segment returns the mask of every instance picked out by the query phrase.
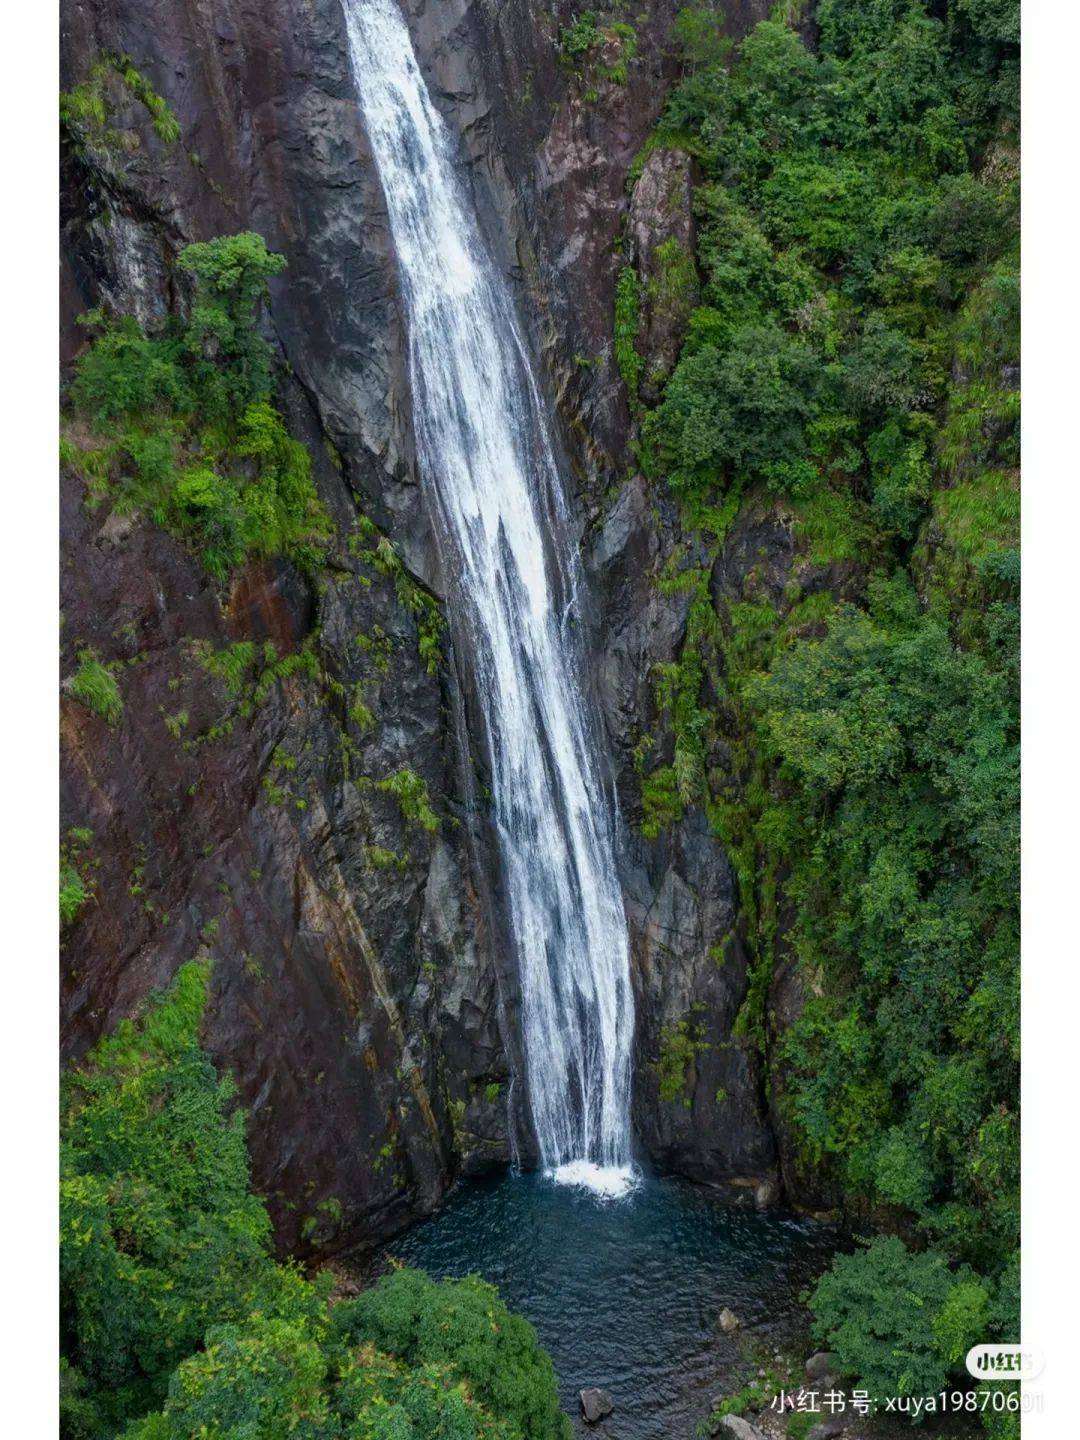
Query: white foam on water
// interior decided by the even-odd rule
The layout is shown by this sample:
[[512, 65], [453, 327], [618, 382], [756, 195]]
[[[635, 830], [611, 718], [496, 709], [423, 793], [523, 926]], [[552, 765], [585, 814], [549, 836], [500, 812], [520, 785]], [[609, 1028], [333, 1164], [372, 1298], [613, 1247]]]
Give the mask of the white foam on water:
[[546, 1172], [556, 1185], [584, 1188], [599, 1197], [609, 1199], [622, 1198], [636, 1189], [640, 1182], [640, 1175], [636, 1168], [630, 1165], [620, 1166], [601, 1166], [586, 1160], [573, 1160]]
[[396, 0], [343, 0], [352, 66], [364, 122], [381, 181], [400, 275], [408, 339], [409, 377], [420, 474], [437, 529], [456, 627], [471, 660], [475, 695], [483, 711], [494, 825], [520, 985], [527, 1092], [542, 1165], [562, 1183], [586, 1184], [598, 1194], [626, 1193], [631, 1157], [629, 1106], [633, 1009], [626, 919], [616, 870], [613, 816], [602, 783], [582, 690], [573, 619], [580, 582], [580, 560], [546, 415], [504, 278], [489, 257], [462, 182], [455, 140], [431, 101]]

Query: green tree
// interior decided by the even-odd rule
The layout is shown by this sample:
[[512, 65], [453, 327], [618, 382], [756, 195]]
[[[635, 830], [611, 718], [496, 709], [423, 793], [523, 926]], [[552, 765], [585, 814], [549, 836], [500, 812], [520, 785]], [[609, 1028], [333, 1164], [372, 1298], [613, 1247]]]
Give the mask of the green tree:
[[123, 1022], [112, 1037], [100, 1042], [82, 1067], [65, 1075], [62, 1090], [61, 1185], [61, 1285], [64, 1355], [85, 1380], [103, 1415], [118, 1421], [161, 1400], [176, 1360], [196, 1348], [209, 1324], [245, 1317], [254, 1308], [290, 1305], [303, 1290], [299, 1276], [270, 1262], [270, 1225], [263, 1203], [250, 1193], [242, 1115], [232, 1109], [233, 1085], [217, 1077], [197, 1038], [210, 975], [206, 963], [194, 962], [181, 968], [167, 994], [152, 1001], [141, 1023]]
[[61, 1429], [64, 1440], [158, 1440], [399, 1440], [567, 1440], [570, 1426], [559, 1410], [554, 1372], [529, 1323], [507, 1312], [494, 1289], [475, 1279], [437, 1284], [419, 1272], [400, 1270], [354, 1301], [328, 1306], [329, 1275], [310, 1283], [294, 1267], [271, 1260], [269, 1219], [263, 1202], [250, 1192], [242, 1115], [233, 1108], [233, 1086], [218, 1076], [198, 1040], [210, 976], [207, 964], [183, 965], [166, 994], [150, 998], [140, 1022], [125, 1021], [63, 1080], [61, 1211]]
[[219, 390], [222, 413], [228, 415], [257, 400], [265, 399], [270, 389], [270, 350], [255, 328], [259, 307], [269, 297], [268, 279], [285, 268], [285, 257], [269, 252], [262, 236], [250, 231], [187, 246], [180, 254], [178, 264], [195, 278], [195, 297], [184, 342], [198, 364], [197, 373], [210, 395]]
[[988, 1298], [983, 1287], [964, 1273], [954, 1274], [940, 1253], [911, 1253], [897, 1237], [879, 1237], [853, 1255], [840, 1257], [818, 1283], [812, 1297], [816, 1335], [838, 1355], [842, 1368], [874, 1396], [924, 1396], [938, 1394], [971, 1345], [986, 1337], [985, 1326]]
[[724, 350], [710, 344], [680, 360], [657, 411], [655, 430], [672, 488], [690, 497], [726, 487], [737, 476], [762, 474], [770, 464], [789, 461], [806, 450], [805, 425], [815, 411], [816, 370], [808, 350], [773, 324], [739, 328]]
[[303, 1440], [330, 1440], [341, 1433], [330, 1411], [327, 1357], [305, 1320], [269, 1319], [257, 1314], [238, 1324], [215, 1326], [206, 1333], [204, 1348], [178, 1365], [170, 1381], [163, 1415], [150, 1416], [127, 1431], [130, 1440], [187, 1440], [198, 1435], [249, 1440], [276, 1440], [287, 1435]]
[[372, 1289], [335, 1307], [333, 1318], [335, 1336], [349, 1344], [368, 1342], [409, 1365], [443, 1365], [467, 1384], [470, 1391], [486, 1409], [507, 1421], [513, 1434], [525, 1440], [562, 1440], [570, 1435], [569, 1425], [559, 1409], [554, 1371], [549, 1358], [538, 1346], [534, 1329], [525, 1319], [508, 1312], [494, 1288], [476, 1277], [436, 1284], [421, 1271], [399, 1270], [387, 1275]]
[[725, 16], [707, 5], [685, 7], [677, 13], [673, 29], [686, 63], [692, 67], [711, 67], [726, 59], [732, 47], [732, 41], [724, 33]]

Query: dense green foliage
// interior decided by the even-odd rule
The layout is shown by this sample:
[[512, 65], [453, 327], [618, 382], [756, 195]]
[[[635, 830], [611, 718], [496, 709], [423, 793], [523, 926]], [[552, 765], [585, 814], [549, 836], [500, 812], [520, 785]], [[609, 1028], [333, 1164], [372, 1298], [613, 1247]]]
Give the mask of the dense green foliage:
[[61, 1162], [62, 1434], [70, 1440], [104, 1440], [121, 1432], [131, 1440], [277, 1440], [288, 1434], [308, 1440], [565, 1440], [569, 1425], [559, 1411], [553, 1369], [527, 1322], [508, 1313], [493, 1288], [474, 1278], [438, 1284], [410, 1270], [395, 1271], [355, 1301], [329, 1305], [328, 1287], [270, 1259], [270, 1221], [262, 1201], [250, 1192], [243, 1118], [233, 1107], [233, 1085], [219, 1076], [198, 1042], [210, 971], [203, 962], [183, 966], [167, 994], [152, 999], [141, 1022], [125, 1022], [63, 1081]]
[[984, 1284], [966, 1267], [952, 1270], [935, 1250], [913, 1255], [897, 1237], [878, 1237], [865, 1250], [838, 1259], [816, 1287], [815, 1308], [819, 1333], [828, 1337], [847, 1372], [859, 1376], [872, 1395], [931, 1396], [939, 1393], [972, 1344], [982, 1341], [995, 1325], [994, 1305]]
[[264, 1207], [249, 1191], [242, 1117], [227, 1115], [234, 1088], [218, 1078], [197, 1040], [209, 973], [204, 964], [182, 968], [168, 996], [151, 1007], [141, 1025], [125, 1022], [96, 1048], [85, 1067], [66, 1076], [62, 1094], [61, 1267], [65, 1355], [87, 1381], [100, 1404], [103, 1422], [116, 1422], [160, 1400], [176, 1361], [196, 1348], [208, 1326], [282, 1304], [303, 1283], [289, 1271], [278, 1271], [269, 1263], [269, 1224]]
[[[639, 429], [639, 463], [678, 498], [684, 522], [716, 556], [744, 507], [792, 528], [800, 561], [778, 602], [748, 574], [743, 598], [714, 608], [706, 568], [668, 570], [660, 584], [692, 596], [682, 654], [655, 676], [665, 735], [640, 747], [644, 836], [654, 838], [692, 804], [702, 805], [733, 861], [754, 951], [749, 990], [736, 1032], [763, 1049], [777, 1101], [794, 1124], [806, 1164], [831, 1175], [850, 1202], [880, 1215], [906, 1213], [919, 1229], [919, 1247], [884, 1239], [838, 1262], [812, 1297], [820, 1335], [877, 1394], [935, 1391], [975, 1339], [1016, 1337], [1018, 1212], [1018, 218], [1016, 6], [888, 0], [820, 0], [817, 52], [777, 18], [755, 28], [732, 57], [709, 8], [681, 14], [684, 73], [650, 142], [695, 155], [698, 293], [677, 365]], [[780, 933], [801, 962], [810, 998], [796, 1026], [774, 1034], [766, 1002]], [[831, 566], [851, 599], [839, 604], [833, 584], [802, 591], [806, 566]], [[625, 307], [616, 334], [628, 354]]]
[[636, 348], [635, 341], [640, 321], [639, 296], [639, 282], [635, 269], [626, 265], [620, 272], [616, 287], [614, 326], [614, 352], [617, 365], [627, 390], [632, 406], [637, 404], [642, 359]]
[[350, 1345], [365, 1340], [411, 1365], [444, 1368], [464, 1379], [476, 1401], [508, 1422], [508, 1433], [532, 1440], [569, 1434], [569, 1425], [559, 1411], [551, 1360], [537, 1347], [534, 1328], [521, 1317], [507, 1313], [494, 1288], [474, 1276], [461, 1281], [435, 1283], [421, 1271], [399, 1270], [356, 1299], [340, 1303], [333, 1311], [333, 1334]]
[[974, 42], [961, 8], [945, 22], [929, 18], [920, 5], [887, 0], [868, 6], [838, 0], [821, 6], [822, 52], [814, 56], [795, 33], [775, 21], [757, 26], [730, 71], [709, 56], [707, 12], [684, 12], [690, 72], [671, 97], [654, 143], [678, 144], [694, 152], [705, 178], [695, 194], [702, 293], [678, 367], [657, 410], [644, 427], [645, 451], [679, 494], [700, 505], [735, 484], [758, 480], [785, 494], [806, 494], [870, 469], [867, 501], [878, 504], [884, 529], [910, 538], [928, 489], [923, 461], [933, 408], [947, 399], [951, 311], [995, 255], [1014, 247], [1017, 181], [1009, 163], [984, 164], [977, 179], [970, 162], [991, 139], [987, 117], [999, 89], [1012, 109], [1002, 56], [988, 82], [986, 45]]
[[766, 738], [793, 784], [784, 847], [793, 864], [788, 890], [798, 907], [797, 946], [804, 965], [819, 967], [830, 982], [783, 1044], [794, 1071], [793, 1105], [799, 1128], [816, 1162], [835, 1155], [850, 1189], [918, 1213], [926, 1232], [946, 1242], [949, 1251], [995, 1272], [1014, 1247], [1019, 1220], [1017, 1118], [1019, 998], [1016, 980], [1018, 855], [1016, 719], [1005, 677], [980, 655], [956, 650], [943, 623], [923, 611], [908, 581], [898, 578], [870, 582], [867, 611], [840, 610], [821, 640], [809, 640], [778, 657], [769, 676], [750, 686]]
[[283, 257], [269, 253], [260, 235], [243, 233], [189, 246], [179, 255], [179, 268], [193, 278], [194, 296], [187, 320], [172, 319], [159, 334], [147, 335], [131, 317], [108, 318], [96, 312], [85, 319], [97, 334], [79, 361], [71, 395], [75, 408], [92, 425], [102, 444], [80, 449], [67, 442], [66, 458], [86, 475], [91, 504], [107, 497], [118, 510], [144, 509], [159, 524], [192, 543], [210, 574], [221, 581], [249, 556], [287, 555], [303, 568], [317, 564], [330, 522], [316, 496], [308, 451], [290, 435], [272, 400], [272, 351], [257, 329], [258, 310], [267, 293], [267, 279], [284, 268]]

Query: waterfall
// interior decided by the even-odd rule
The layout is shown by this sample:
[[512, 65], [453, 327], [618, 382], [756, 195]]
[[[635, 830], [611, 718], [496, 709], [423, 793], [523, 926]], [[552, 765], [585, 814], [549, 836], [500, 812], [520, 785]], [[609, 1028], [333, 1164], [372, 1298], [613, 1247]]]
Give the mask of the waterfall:
[[616, 1195], [631, 1185], [629, 1102], [633, 1010], [626, 920], [616, 873], [611, 809], [605, 796], [581, 693], [573, 620], [580, 567], [549, 427], [507, 286], [489, 257], [455, 167], [455, 142], [431, 101], [395, 0], [344, 0], [353, 75], [387, 206], [405, 305], [414, 424], [422, 482], [436, 520], [457, 628], [467, 637], [490, 763], [492, 802], [511, 933], [520, 979], [527, 1092], [542, 1165], [557, 1180]]

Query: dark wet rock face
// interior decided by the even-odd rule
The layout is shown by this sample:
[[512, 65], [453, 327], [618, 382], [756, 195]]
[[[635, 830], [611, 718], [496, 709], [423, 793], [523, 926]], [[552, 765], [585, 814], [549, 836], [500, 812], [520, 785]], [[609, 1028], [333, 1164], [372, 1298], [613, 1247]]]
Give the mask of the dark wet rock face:
[[761, 1062], [755, 1050], [732, 1033], [747, 987], [747, 955], [738, 935], [739, 917], [733, 872], [700, 811], [693, 811], [676, 828], [670, 840], [657, 841], [649, 862], [660, 883], [650, 887], [631, 909], [639, 987], [636, 1084], [636, 1109], [639, 1130], [649, 1152], [660, 1165], [693, 1179], [723, 1187], [735, 1198], [752, 1201], [758, 1188], [775, 1174], [774, 1145], [762, 1104]]
[[640, 394], [647, 403], [656, 403], [660, 387], [675, 365], [696, 293], [696, 275], [692, 241], [690, 157], [682, 152], [656, 149], [648, 157], [633, 191], [627, 223], [629, 257], [635, 264], [641, 287], [641, 323], [636, 344], [645, 361]]
[[[237, 577], [230, 595], [218, 595], [179, 544], [143, 523], [123, 535], [84, 508], [77, 482], [67, 477], [62, 598], [66, 639], [117, 662], [125, 712], [115, 729], [67, 697], [62, 706], [64, 822], [93, 830], [94, 898], [67, 938], [62, 959], [65, 1051], [73, 1057], [201, 948], [215, 957], [207, 1045], [237, 1076], [247, 1106], [255, 1181], [272, 1199], [282, 1242], [331, 1248], [348, 1237], [384, 1233], [436, 1204], [454, 1171], [454, 1110], [501, 1065], [494, 981], [477, 957], [478, 924], [455, 814], [453, 767], [444, 722], [444, 684], [420, 664], [412, 618], [398, 605], [391, 580], [342, 572], [315, 594], [286, 566], [260, 565]], [[292, 656], [318, 629], [318, 665], [270, 685], [261, 701], [250, 698], [257, 671], [238, 697], [204, 668], [205, 647], [221, 650], [240, 635], [272, 639], [278, 656]], [[441, 821], [435, 836], [405, 819], [396, 798], [376, 785], [405, 766], [423, 778]], [[360, 728], [345, 712], [343, 699], [360, 680], [372, 720]], [[374, 672], [354, 637], [378, 632], [386, 669]], [[488, 1122], [488, 1148], [507, 1156], [505, 1107]]]
[[[66, 695], [62, 701], [63, 825], [93, 830], [93, 899], [63, 939], [62, 1030], [65, 1058], [73, 1060], [196, 952], [215, 957], [206, 1043], [236, 1076], [248, 1119], [255, 1183], [270, 1199], [282, 1248], [323, 1252], [380, 1239], [436, 1205], [456, 1174], [529, 1157], [527, 1117], [520, 1113], [513, 966], [492, 922], [494, 881], [468, 674], [447, 631], [436, 674], [420, 658], [416, 627], [391, 578], [362, 565], [345, 543], [362, 509], [391, 537], [409, 572], [438, 597], [444, 591], [432, 526], [415, 472], [402, 319], [383, 200], [354, 98], [340, 0], [190, 7], [173, 0], [66, 0], [62, 20], [62, 84], [80, 83], [101, 53], [128, 54], [179, 119], [181, 143], [165, 145], [131, 96], [112, 95], [118, 150], [62, 156], [62, 358], [69, 363], [84, 342], [74, 317], [100, 303], [154, 328], [191, 298], [175, 257], [187, 243], [250, 228], [288, 258], [264, 325], [284, 364], [282, 407], [313, 455], [319, 491], [339, 533], [326, 572], [310, 580], [279, 561], [253, 564], [217, 588], [183, 546], [143, 519], [90, 509], [77, 475], [62, 473], [62, 594], [65, 676], [86, 645], [119, 670], [124, 715], [114, 728]], [[626, 826], [625, 878], [638, 1004], [635, 1123], [645, 1150], [661, 1164], [749, 1196], [796, 1163], [774, 1145], [756, 1058], [729, 1033], [746, 989], [746, 960], [730, 864], [698, 816], [654, 844], [642, 842], [634, 747], [656, 720], [651, 667], [678, 654], [688, 600], [658, 591], [654, 577], [682, 538], [668, 502], [625, 474], [630, 415], [611, 352], [612, 304], [623, 235], [647, 276], [659, 276], [665, 242], [690, 242], [687, 162], [659, 152], [647, 162], [631, 207], [625, 181], [676, 72], [667, 38], [674, 7], [647, 4], [637, 18], [638, 54], [625, 86], [602, 84], [595, 96], [560, 60], [557, 38], [573, 7], [408, 0], [405, 9], [434, 99], [461, 140], [464, 173], [494, 255], [512, 278], [571, 474], [592, 596], [586, 623], [592, 687]], [[234, 693], [202, 663], [207, 650], [249, 640], [313, 660], [253, 695]], [[408, 818], [382, 781], [407, 768], [424, 782], [440, 824], [434, 833]], [[657, 375], [675, 360], [681, 311], [648, 302], [646, 343]], [[750, 534], [729, 543], [711, 584], [718, 595], [736, 592], [762, 543]], [[736, 34], [765, 10], [751, 1], [730, 10]], [[368, 717], [349, 713], [359, 685]]]
[[760, 1057], [754, 1046], [732, 1033], [747, 991], [749, 959], [731, 864], [699, 809], [693, 809], [670, 831], [651, 843], [641, 838], [640, 782], [633, 756], [641, 737], [663, 733], [655, 698], [655, 667], [677, 660], [685, 634], [690, 595], [656, 584], [662, 568], [678, 548], [686, 566], [702, 565], [707, 556], [680, 532], [672, 506], [637, 476], [624, 487], [589, 542], [590, 575], [606, 639], [597, 661], [597, 699], [606, 730], [628, 842], [625, 864], [637, 1012], [634, 1093], [635, 1125], [647, 1152], [657, 1164], [725, 1190], [732, 1198], [754, 1204], [760, 1190], [777, 1179], [777, 1158], [769, 1121]]

